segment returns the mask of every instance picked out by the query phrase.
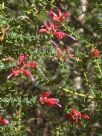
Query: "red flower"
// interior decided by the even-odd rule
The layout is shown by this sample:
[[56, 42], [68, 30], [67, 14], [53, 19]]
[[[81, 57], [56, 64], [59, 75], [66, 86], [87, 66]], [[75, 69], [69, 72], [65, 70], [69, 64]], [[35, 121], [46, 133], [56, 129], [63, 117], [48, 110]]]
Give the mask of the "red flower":
[[48, 97], [51, 96], [52, 92], [51, 94], [51, 91], [45, 91], [44, 93], [43, 91], [41, 95], [40, 93], [40, 101], [44, 101], [43, 100], [44, 97]]
[[22, 73], [27, 77], [29, 77], [31, 74], [29, 70], [25, 69], [21, 71], [23, 72]]
[[81, 125], [81, 119], [89, 119], [89, 116], [85, 114], [81, 114], [81, 112], [77, 111], [75, 111], [77, 110], [73, 108], [71, 112], [72, 113], [69, 113], [65, 115], [66, 119], [69, 119], [71, 121], [69, 122], [76, 123], [77, 123]]
[[0, 125], [5, 125], [9, 124], [9, 121], [5, 119], [3, 119], [0, 115]]
[[47, 22], [46, 24], [42, 25], [40, 31], [38, 32], [43, 33], [47, 33], [54, 36], [58, 39], [62, 39], [67, 35], [65, 33], [57, 29], [55, 25], [51, 23]]
[[53, 34], [55, 35], [57, 39], [62, 40], [60, 39], [66, 38], [64, 37], [68, 35], [63, 32], [59, 30], [58, 30]]
[[12, 73], [15, 77], [19, 75], [21, 72], [21, 70], [19, 69], [14, 69], [13, 68]]
[[56, 105], [61, 108], [62, 107], [59, 103], [59, 99], [52, 98], [48, 98], [44, 100], [44, 104], [48, 106], [52, 106]]
[[26, 61], [26, 56], [22, 54], [22, 55], [19, 56], [19, 60], [22, 64], [23, 63]]
[[41, 28], [39, 32], [41, 33], [45, 33], [52, 34], [56, 31], [56, 25], [52, 23], [48, 22], [46, 23], [45, 24], [41, 26]]
[[38, 64], [36, 63], [38, 62], [33, 61], [27, 62], [26, 60], [26, 56], [24, 55], [20, 55], [17, 62], [16, 63], [16, 68], [13, 69], [11, 74], [8, 76], [7, 75], [7, 79], [10, 79], [13, 75], [15, 77], [19, 75], [20, 74], [22, 74], [27, 77], [31, 77], [32, 81], [34, 81], [34, 79], [31, 73], [27, 68], [36, 68]]
[[75, 42], [76, 42], [76, 39], [72, 36], [65, 33], [58, 29], [57, 28], [55, 24], [48, 22], [46, 23], [45, 24], [41, 26], [41, 28], [39, 32], [42, 33], [47, 33], [51, 35], [56, 37], [56, 38], [60, 40], [66, 37], [70, 39]]
[[82, 113], [81, 118], [85, 119], [89, 119], [89, 116], [85, 114], [83, 114]]
[[94, 48], [93, 48], [91, 52], [92, 56], [97, 58], [100, 57], [100, 51], [98, 49]]
[[[40, 95], [39, 101], [43, 104], [44, 104], [48, 106], [55, 106], [56, 105], [61, 108], [62, 107], [59, 103], [59, 99], [51, 98], [52, 93], [49, 91], [45, 91], [47, 92], [44, 92], [41, 94]], [[50, 97], [50, 98], [49, 99], [49, 97]]]
[[59, 22], [64, 20], [71, 15], [70, 14], [69, 12], [62, 13], [60, 9], [58, 9], [57, 12], [57, 14], [52, 11], [49, 11], [49, 14], [53, 21]]

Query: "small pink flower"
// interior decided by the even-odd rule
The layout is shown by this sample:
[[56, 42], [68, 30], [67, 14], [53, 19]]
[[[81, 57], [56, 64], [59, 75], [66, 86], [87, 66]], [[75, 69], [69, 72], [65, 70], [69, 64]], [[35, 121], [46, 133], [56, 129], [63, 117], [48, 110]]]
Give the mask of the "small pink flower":
[[92, 56], [98, 58], [100, 57], [100, 51], [98, 49], [94, 48], [91, 50], [91, 52]]
[[65, 20], [67, 17], [70, 17], [70, 13], [68, 12], [64, 12], [63, 14], [59, 8], [57, 11], [57, 14], [52, 11], [50, 11], [48, 12], [53, 21], [58, 22]]
[[0, 125], [8, 125], [9, 123], [9, 121], [5, 119], [3, 119], [0, 115]]
[[51, 97], [52, 93], [50, 91], [46, 91], [41, 94], [40, 95], [39, 101], [43, 104], [47, 105], [48, 106], [55, 106], [56, 105], [61, 108], [62, 107], [59, 103], [59, 99], [53, 98]]
[[66, 119], [70, 120], [70, 122], [75, 123], [79, 123], [77, 124], [81, 125], [81, 119], [89, 119], [89, 116], [85, 114], [81, 114], [81, 112], [77, 111], [75, 111], [77, 110], [73, 108], [71, 112], [72, 113], [68, 113], [65, 115]]

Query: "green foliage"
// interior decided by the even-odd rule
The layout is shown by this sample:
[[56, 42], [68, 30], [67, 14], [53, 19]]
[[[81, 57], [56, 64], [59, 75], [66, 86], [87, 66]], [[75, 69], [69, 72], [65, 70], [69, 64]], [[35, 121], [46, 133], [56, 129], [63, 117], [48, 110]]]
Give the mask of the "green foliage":
[[[98, 58], [92, 57], [91, 51], [94, 47], [102, 51], [101, 43], [102, 35], [102, 22], [101, 9], [102, 5], [100, 0], [96, 1], [94, 0], [87, 4], [87, 10], [84, 19], [84, 23], [78, 19], [79, 15], [79, 10], [81, 7], [80, 1], [72, 0], [59, 1], [55, 0], [15, 0], [2, 0], [0, 3], [0, 114], [9, 120], [9, 125], [5, 126], [0, 126], [0, 136], [25, 136], [29, 135], [42, 136], [42, 133], [48, 133], [49, 136], [66, 136], [70, 135], [77, 136], [86, 136], [88, 135], [101, 136], [102, 114], [102, 109], [101, 111], [102, 103], [101, 104], [102, 96], [101, 92], [102, 88], [102, 55]], [[64, 62], [63, 59], [56, 60], [56, 52], [52, 44], [49, 42], [52, 37], [48, 35], [41, 35], [39, 32], [41, 25], [49, 19], [47, 11], [57, 9], [60, 8], [64, 11], [70, 10], [71, 16], [70, 20], [65, 22], [61, 22], [61, 30], [73, 36], [77, 39], [77, 44], [72, 44], [67, 40], [57, 41], [61, 49], [65, 45], [71, 48], [74, 53], [74, 57]], [[32, 70], [32, 75], [34, 76], [35, 82], [32, 82], [30, 78], [27, 78], [22, 75], [20, 75], [9, 80], [7, 80], [7, 76], [11, 73], [12, 68], [16, 66], [17, 59], [20, 54], [26, 54], [28, 59], [28, 60], [32, 60], [37, 61], [39, 67], [35, 70]], [[62, 111], [56, 108], [49, 108], [39, 103], [38, 98], [40, 93], [45, 90], [51, 90], [56, 97], [60, 99], [63, 106]], [[85, 111], [90, 117], [89, 121], [82, 122], [83, 126], [79, 126], [75, 124], [69, 125], [68, 122], [64, 118], [64, 113], [70, 111], [74, 107], [78, 110], [84, 113]], [[78, 77], [82, 78], [79, 82], [81, 87], [79, 89], [76, 87], [77, 81], [75, 80]], [[63, 51], [63, 54], [66, 58], [66, 55]]]

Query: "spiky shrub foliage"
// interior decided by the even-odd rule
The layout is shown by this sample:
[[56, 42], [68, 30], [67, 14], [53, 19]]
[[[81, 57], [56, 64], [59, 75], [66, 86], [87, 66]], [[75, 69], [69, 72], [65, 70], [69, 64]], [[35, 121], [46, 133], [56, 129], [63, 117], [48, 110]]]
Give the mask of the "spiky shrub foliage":
[[[35, 134], [39, 136], [46, 133], [53, 136], [61, 136], [70, 134], [73, 135], [83, 135], [81, 136], [90, 135], [96, 133], [93, 135], [101, 135], [101, 130], [100, 128], [101, 124], [101, 101], [102, 97], [101, 93], [102, 85], [102, 73], [101, 66], [102, 68], [101, 53], [102, 47], [100, 46], [101, 42], [100, 9], [100, 4], [95, 1], [91, 2], [92, 8], [88, 3], [88, 10], [85, 15], [85, 22], [84, 24], [77, 20], [78, 12], [78, 7], [80, 7], [80, 2], [76, 1], [50, 1], [45, 0], [27, 1], [13, 1], [1, 1], [0, 6], [0, 29], [1, 33], [0, 38], [0, 114], [5, 118], [9, 119], [9, 125], [5, 126], [0, 126], [0, 135], [5, 136], [18, 136], [35, 135]], [[72, 48], [74, 52], [74, 57], [66, 61], [61, 58], [56, 61], [56, 51], [53, 46], [49, 41], [51, 40], [52, 36], [48, 35], [41, 35], [39, 32], [41, 25], [45, 22], [50, 19], [47, 11], [59, 9], [59, 8], [65, 11], [71, 11], [71, 17], [69, 21], [61, 22], [61, 30], [73, 36], [77, 39], [77, 43], [75, 45], [67, 39], [57, 41], [60, 47], [64, 45]], [[35, 80], [34, 82], [29, 78], [27, 78], [22, 75], [16, 77], [9, 80], [6, 79], [10, 73], [12, 68], [16, 66], [16, 62], [20, 54], [26, 54], [28, 60], [32, 60], [37, 61], [38, 65], [37, 69], [32, 71]], [[62, 109], [52, 108], [46, 107], [46, 105], [42, 105], [39, 101], [38, 96], [45, 90], [51, 90], [56, 98], [59, 98], [62, 105]], [[77, 124], [66, 124], [70, 121], [64, 118], [64, 114], [71, 112], [72, 107], [74, 107], [78, 110], [82, 112], [86, 112], [91, 118], [87, 121], [83, 122], [83, 125], [79, 127]], [[81, 88], [76, 88], [76, 79], [80, 79], [81, 83], [80, 82]], [[97, 48], [100, 52], [98, 55], [96, 51], [93, 54], [93, 49]], [[83, 29], [83, 32], [79, 33], [79, 29]], [[66, 55], [63, 51], [63, 55], [66, 56]], [[96, 21], [98, 17], [99, 22]], [[90, 14], [91, 12], [95, 15]], [[49, 127], [51, 128], [49, 131]]]

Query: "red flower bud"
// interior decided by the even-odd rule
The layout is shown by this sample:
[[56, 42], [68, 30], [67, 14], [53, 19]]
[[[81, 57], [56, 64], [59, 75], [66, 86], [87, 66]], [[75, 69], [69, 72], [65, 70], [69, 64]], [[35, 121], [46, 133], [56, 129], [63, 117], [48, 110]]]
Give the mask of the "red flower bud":
[[100, 57], [100, 51], [98, 49], [94, 48], [93, 48], [91, 52], [92, 56], [97, 58]]
[[0, 125], [5, 125], [9, 124], [9, 121], [5, 119], [3, 119], [0, 115]]

